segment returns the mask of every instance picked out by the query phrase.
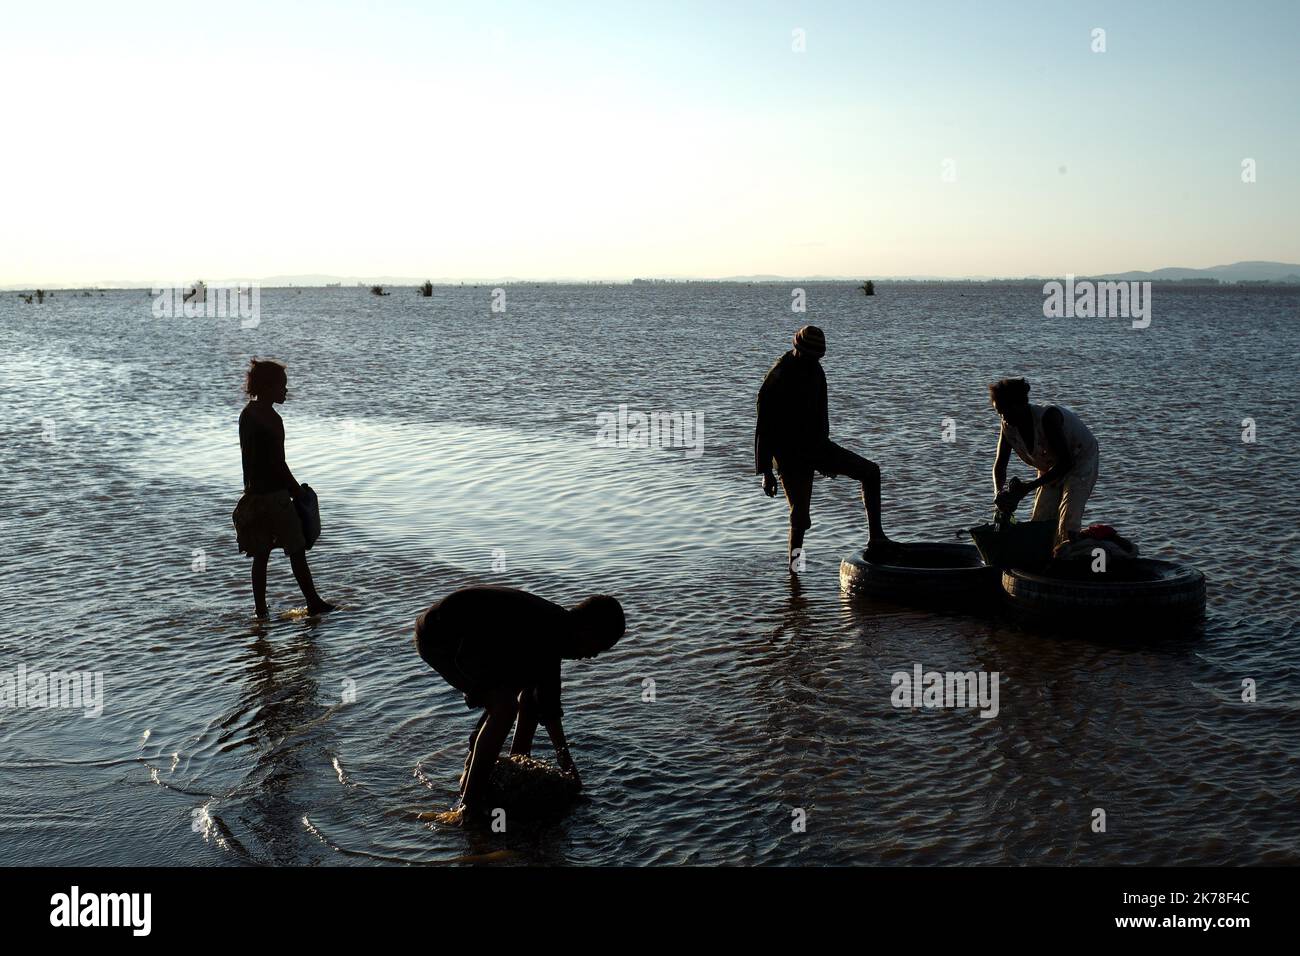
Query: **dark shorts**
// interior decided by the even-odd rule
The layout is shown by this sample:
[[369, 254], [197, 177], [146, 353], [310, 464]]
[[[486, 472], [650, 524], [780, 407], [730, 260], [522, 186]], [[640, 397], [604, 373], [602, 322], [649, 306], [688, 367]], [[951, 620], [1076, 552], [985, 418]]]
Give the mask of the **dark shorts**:
[[[531, 679], [527, 674], [515, 673], [497, 666], [472, 652], [477, 649], [472, 640], [467, 654], [465, 635], [460, 628], [446, 626], [439, 621], [436, 609], [431, 609], [417, 618], [415, 629], [415, 645], [420, 657], [450, 685], [463, 693], [467, 709], [485, 708], [493, 694], [504, 691], [516, 694], [541, 682], [541, 678]], [[555, 709], [558, 713], [558, 670], [554, 685]]]
[[421, 658], [451, 685], [464, 694], [467, 707], [473, 709], [485, 706], [482, 689], [462, 670], [457, 661], [462, 642], [459, 637], [438, 626], [436, 610], [431, 610], [417, 618], [415, 629], [415, 646]]
[[827, 445], [808, 460], [784, 463], [778, 458], [780, 480], [789, 506], [791, 528], [806, 530], [811, 527], [810, 507], [814, 474], [818, 472], [828, 476], [844, 476], [859, 481], [866, 481], [873, 471], [879, 471], [874, 463], [828, 440]]

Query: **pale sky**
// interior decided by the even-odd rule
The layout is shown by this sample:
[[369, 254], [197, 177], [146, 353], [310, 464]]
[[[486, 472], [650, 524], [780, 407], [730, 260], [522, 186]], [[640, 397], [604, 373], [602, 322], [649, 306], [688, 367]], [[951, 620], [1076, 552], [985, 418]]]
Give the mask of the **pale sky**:
[[[1289, 2], [772, 2], [323, 2], [42, 2], [5, 4], [0, 91], [0, 285], [299, 274], [619, 279], [647, 275], [1062, 275], [1267, 259], [1300, 263], [1299, 3]], [[1241, 182], [1245, 158], [1255, 160], [1257, 182]], [[1105, 29], [1105, 53], [1093, 53], [1093, 28]], [[795, 29], [804, 30], [806, 52], [793, 51]]]

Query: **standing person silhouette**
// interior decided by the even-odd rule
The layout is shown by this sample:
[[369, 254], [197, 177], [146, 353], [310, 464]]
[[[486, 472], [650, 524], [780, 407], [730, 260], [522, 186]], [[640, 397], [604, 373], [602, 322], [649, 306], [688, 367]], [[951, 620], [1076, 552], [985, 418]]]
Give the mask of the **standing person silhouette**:
[[240, 551], [253, 557], [252, 584], [256, 615], [267, 617], [266, 590], [268, 561], [271, 551], [278, 546], [289, 556], [294, 575], [312, 614], [333, 610], [335, 606], [323, 600], [316, 591], [306, 557], [307, 544], [298, 513], [293, 502], [301, 488], [286, 464], [284, 449], [285, 433], [282, 419], [273, 406], [287, 400], [287, 378], [285, 367], [277, 361], [252, 359], [246, 374], [244, 388], [249, 400], [239, 417], [239, 432], [245, 490], [232, 515]]
[[793, 348], [780, 357], [768, 372], [758, 393], [755, 438], [755, 473], [763, 476], [763, 492], [774, 498], [777, 484], [773, 466], [778, 470], [790, 512], [788, 555], [791, 571], [795, 573], [806, 530], [811, 527], [810, 508], [814, 470], [828, 476], [843, 475], [861, 483], [863, 502], [869, 522], [868, 557], [882, 559], [898, 552], [900, 546], [885, 535], [881, 520], [881, 471], [876, 464], [830, 441], [826, 376], [819, 362], [826, 351], [826, 337], [821, 329], [812, 325], [800, 328], [793, 338]]

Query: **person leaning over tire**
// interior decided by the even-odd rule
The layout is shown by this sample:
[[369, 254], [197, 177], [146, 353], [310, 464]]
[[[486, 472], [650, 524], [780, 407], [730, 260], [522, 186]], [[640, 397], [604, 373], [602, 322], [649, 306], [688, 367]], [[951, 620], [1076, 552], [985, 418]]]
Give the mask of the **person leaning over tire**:
[[[990, 403], [1002, 420], [993, 472], [996, 508], [1010, 514], [1030, 492], [1036, 492], [1031, 520], [1057, 522], [1054, 549], [1068, 542], [1070, 533], [1081, 530], [1084, 507], [1094, 488], [1098, 475], [1099, 452], [1096, 438], [1076, 414], [1063, 406], [1031, 404], [1028, 399], [1030, 386], [1024, 378], [1006, 378], [989, 385]], [[1024, 463], [1036, 469], [1037, 477], [1028, 483], [1014, 477], [1005, 489], [1007, 467], [1013, 450]]]

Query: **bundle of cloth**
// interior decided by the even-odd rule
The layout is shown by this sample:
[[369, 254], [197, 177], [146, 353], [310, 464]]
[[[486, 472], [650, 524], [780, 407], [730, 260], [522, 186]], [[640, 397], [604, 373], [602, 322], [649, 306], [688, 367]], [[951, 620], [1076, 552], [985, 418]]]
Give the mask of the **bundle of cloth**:
[[552, 763], [522, 755], [498, 756], [490, 780], [491, 804], [506, 809], [508, 813], [524, 818], [540, 818], [562, 813], [579, 796], [580, 784], [576, 776], [562, 771]]
[[302, 483], [299, 487], [299, 493], [293, 502], [301, 523], [307, 549], [311, 548], [319, 538], [321, 531], [321, 523], [318, 496], [308, 484]]
[[1105, 552], [1108, 560], [1131, 560], [1140, 556], [1137, 545], [1121, 535], [1111, 526], [1104, 524], [1094, 524], [1079, 531], [1068, 532], [1068, 539], [1057, 546], [1053, 554], [1054, 559], [1064, 561], [1076, 561], [1092, 560], [1095, 556], [1094, 551], [1099, 548]]

